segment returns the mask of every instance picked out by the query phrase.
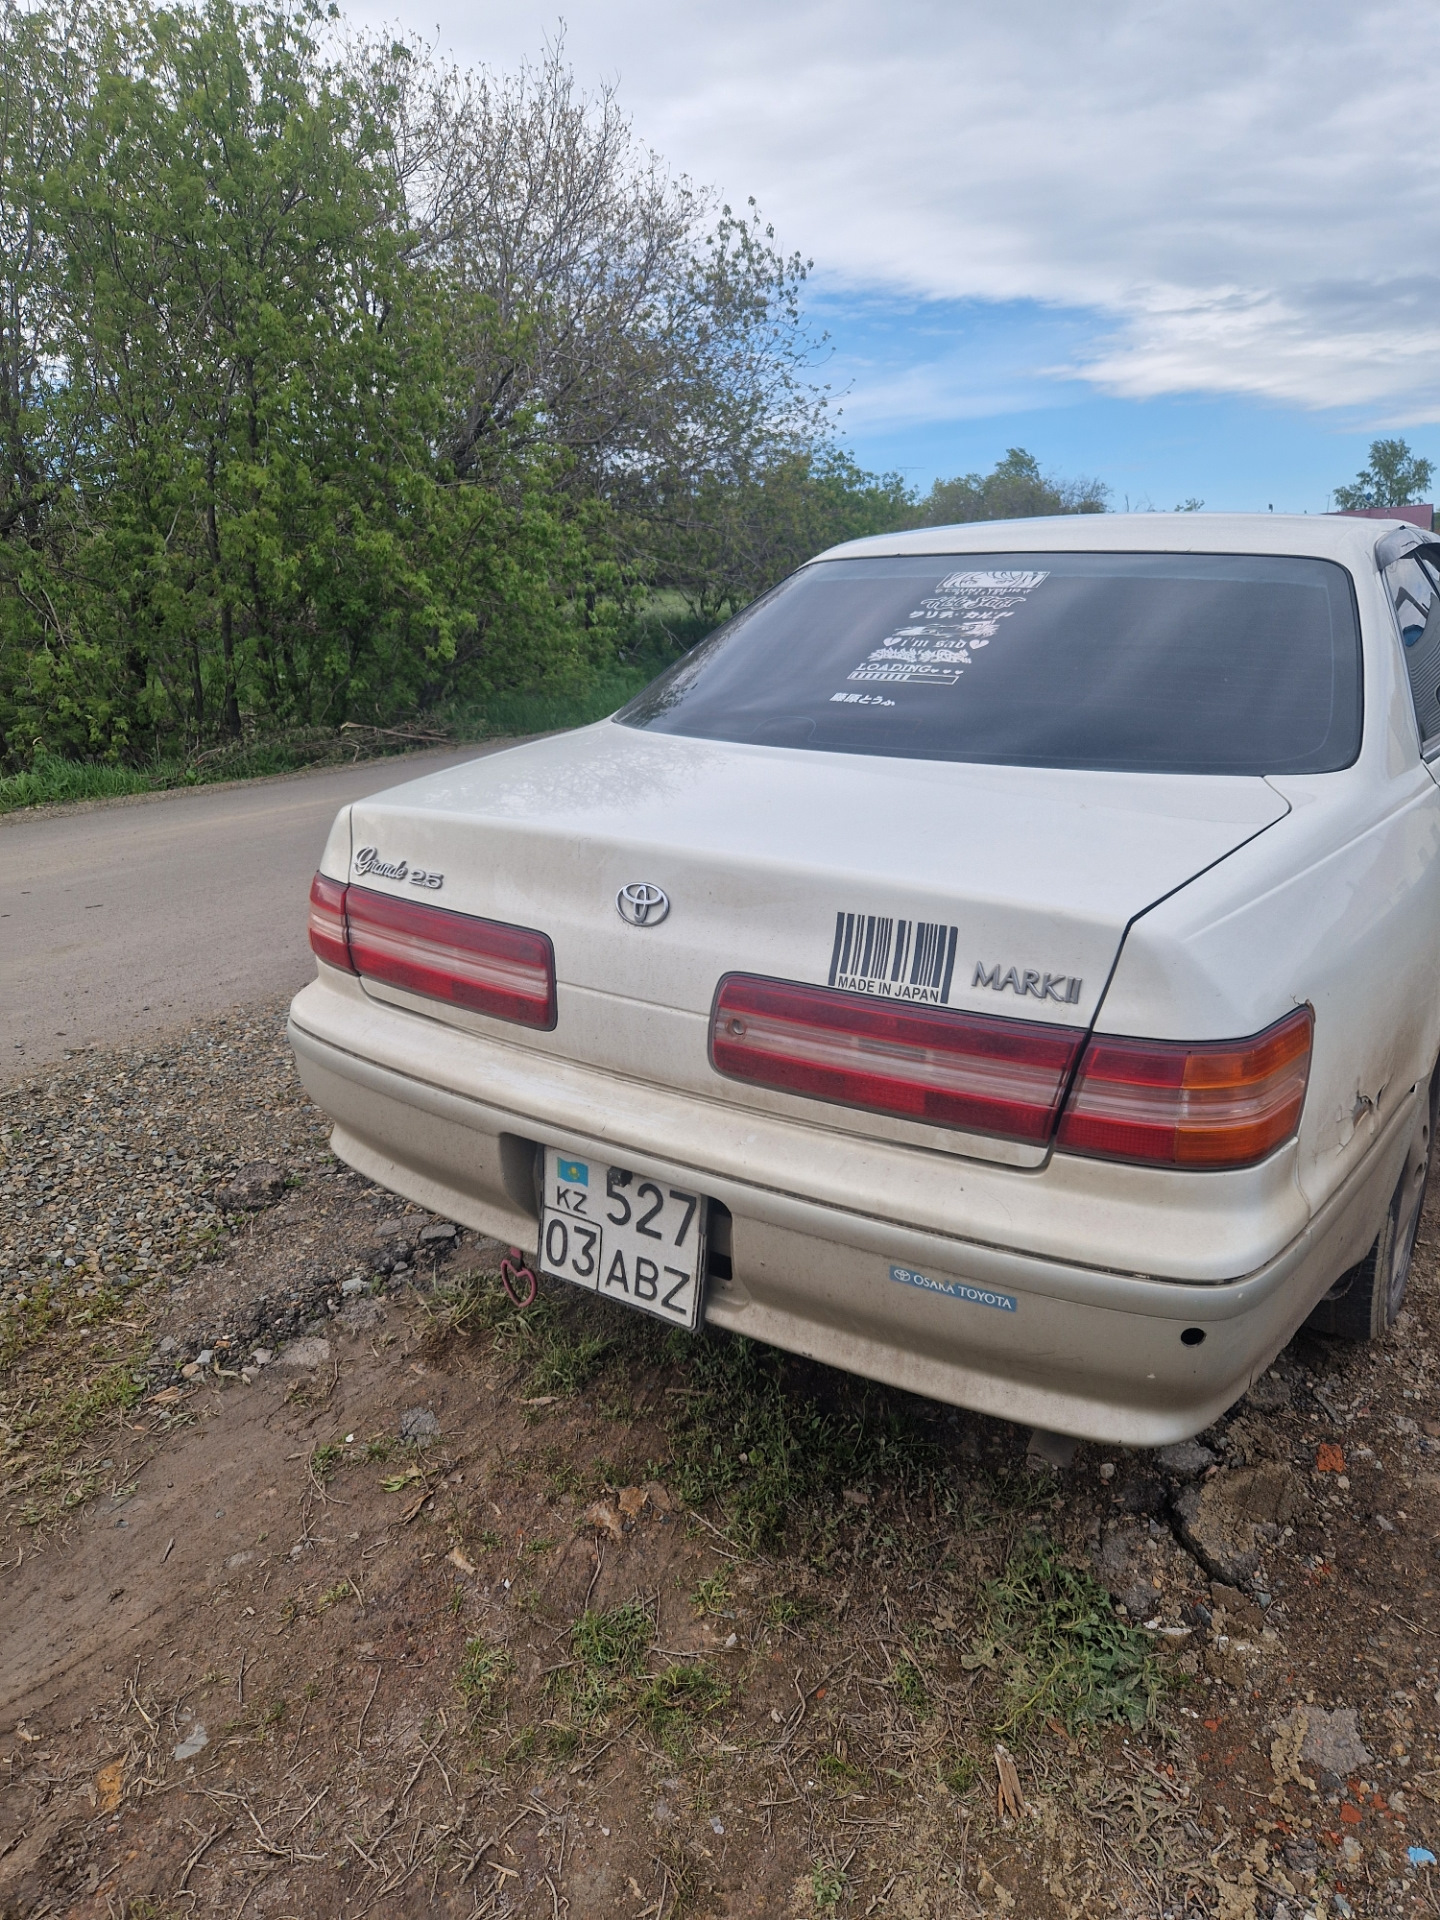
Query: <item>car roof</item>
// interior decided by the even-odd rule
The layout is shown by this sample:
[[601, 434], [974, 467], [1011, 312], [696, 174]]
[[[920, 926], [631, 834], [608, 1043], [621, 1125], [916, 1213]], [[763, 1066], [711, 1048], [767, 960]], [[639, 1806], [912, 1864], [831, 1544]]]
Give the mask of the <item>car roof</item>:
[[819, 559], [1007, 552], [1203, 552], [1316, 556], [1361, 568], [1374, 565], [1375, 544], [1389, 532], [1409, 522], [1331, 515], [1160, 513], [1103, 513], [975, 522], [874, 536], [839, 544], [814, 557]]

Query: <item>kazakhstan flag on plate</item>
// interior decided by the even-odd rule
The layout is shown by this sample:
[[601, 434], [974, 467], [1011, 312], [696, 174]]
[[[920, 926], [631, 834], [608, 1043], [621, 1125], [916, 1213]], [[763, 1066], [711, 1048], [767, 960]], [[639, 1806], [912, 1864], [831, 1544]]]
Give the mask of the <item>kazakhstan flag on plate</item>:
[[557, 1177], [559, 1181], [569, 1184], [588, 1186], [588, 1166], [582, 1162], [560, 1159], [557, 1162]]

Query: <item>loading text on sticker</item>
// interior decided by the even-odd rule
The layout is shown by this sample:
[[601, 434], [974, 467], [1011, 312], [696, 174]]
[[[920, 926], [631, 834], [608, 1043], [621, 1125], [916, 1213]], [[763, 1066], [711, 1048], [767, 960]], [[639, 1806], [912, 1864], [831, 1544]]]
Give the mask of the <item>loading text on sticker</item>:
[[881, 682], [953, 686], [978, 651], [986, 647], [998, 633], [1000, 621], [1011, 618], [1048, 576], [1047, 571], [961, 571], [947, 575], [911, 614], [911, 622], [890, 634], [847, 676], [851, 682]]
[[973, 1304], [977, 1304], [1012, 1313], [1018, 1312], [1018, 1301], [1013, 1296], [945, 1279], [935, 1279], [903, 1266], [891, 1265], [889, 1269], [890, 1278], [896, 1282]]

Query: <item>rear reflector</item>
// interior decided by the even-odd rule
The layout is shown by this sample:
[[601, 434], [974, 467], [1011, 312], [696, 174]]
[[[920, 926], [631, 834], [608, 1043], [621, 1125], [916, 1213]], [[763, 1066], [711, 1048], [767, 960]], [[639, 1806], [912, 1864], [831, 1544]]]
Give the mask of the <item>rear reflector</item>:
[[1149, 1164], [1217, 1169], [1247, 1166], [1264, 1158], [1296, 1129], [1304, 1098], [1310, 1060], [1313, 1018], [1309, 1007], [1299, 1009], [1252, 1039], [1226, 1043], [1184, 1044], [1092, 1037], [1060, 1124], [1057, 1145], [1061, 1150]]
[[388, 895], [361, 886], [343, 886], [318, 874], [311, 890], [310, 941], [317, 955], [328, 963], [425, 997], [538, 1029], [553, 1029], [557, 1015], [553, 950], [545, 934]]
[[900, 1006], [855, 994], [731, 974], [720, 982], [712, 1014], [710, 1059], [719, 1073], [758, 1085], [938, 1125], [1039, 1143], [1050, 1140], [1060, 1102], [1084, 1038], [1063, 1028], [928, 1007]]

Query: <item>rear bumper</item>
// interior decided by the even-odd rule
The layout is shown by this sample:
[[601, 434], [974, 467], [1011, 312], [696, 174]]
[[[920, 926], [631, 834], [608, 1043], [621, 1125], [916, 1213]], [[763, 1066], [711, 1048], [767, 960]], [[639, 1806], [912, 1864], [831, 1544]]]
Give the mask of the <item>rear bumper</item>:
[[1220, 1414], [1270, 1362], [1336, 1275], [1370, 1243], [1398, 1174], [1415, 1116], [1402, 1105], [1345, 1187], [1274, 1257], [1241, 1278], [1214, 1285], [1148, 1278], [882, 1218], [707, 1165], [689, 1129], [684, 1158], [668, 1157], [627, 1123], [628, 1109], [646, 1094], [639, 1084], [596, 1074], [590, 1102], [549, 1098], [552, 1061], [530, 1055], [527, 1074], [484, 1069], [493, 1044], [368, 1000], [356, 984], [337, 977], [314, 982], [293, 1003], [289, 1031], [303, 1082], [335, 1124], [334, 1151], [367, 1177], [459, 1222], [528, 1249], [536, 1244], [533, 1145], [542, 1141], [581, 1157], [632, 1163], [721, 1201], [732, 1217], [732, 1279], [707, 1282], [706, 1320], [882, 1382], [1010, 1420], [1119, 1444], [1157, 1447], [1191, 1435]]

